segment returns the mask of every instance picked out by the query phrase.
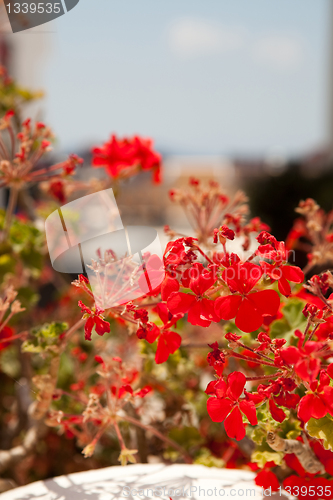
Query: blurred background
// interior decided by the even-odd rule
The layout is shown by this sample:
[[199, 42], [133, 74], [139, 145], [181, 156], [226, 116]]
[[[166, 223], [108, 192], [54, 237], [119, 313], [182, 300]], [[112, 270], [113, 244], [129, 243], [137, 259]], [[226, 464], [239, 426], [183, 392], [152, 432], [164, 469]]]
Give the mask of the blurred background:
[[181, 227], [185, 224], [180, 211], [169, 203], [167, 193], [171, 186], [184, 184], [189, 174], [204, 179], [214, 177], [230, 192], [243, 187], [251, 199], [252, 214], [262, 216], [279, 238], [285, 238], [295, 216], [294, 209], [300, 198], [313, 197], [326, 209], [332, 209], [333, 175], [333, 93], [332, 42], [333, 7], [329, 0], [270, 0], [240, 0], [232, 1], [172, 0], [162, 4], [152, 1], [81, 0], [75, 9], [55, 21], [21, 33], [11, 34], [6, 13], [2, 8], [0, 60], [22, 85], [45, 90], [46, 98], [29, 109], [29, 113], [48, 123], [54, 130], [57, 140], [54, 154], [60, 158], [73, 151], [85, 158], [85, 165], [80, 175], [85, 177], [102, 173], [89, 168], [91, 146], [102, 144], [113, 133], [124, 135], [137, 134], [153, 138], [164, 159], [164, 184], [153, 189], [149, 175], [132, 179], [123, 191], [119, 202], [125, 224], [145, 223], [161, 227], [165, 224]]
[[[333, 5], [329, 0], [178, 0], [159, 1], [153, 0], [80, 0], [75, 8], [55, 21], [20, 33], [12, 34], [2, 0], [0, 0], [0, 62], [22, 86], [45, 92], [45, 98], [27, 108], [27, 115], [51, 125], [57, 138], [50, 163], [64, 159], [73, 152], [85, 159], [79, 177], [103, 176], [104, 170], [91, 168], [91, 147], [103, 144], [114, 133], [120, 136], [137, 135], [154, 138], [156, 149], [163, 155], [164, 183], [153, 187], [150, 171], [124, 182], [118, 201], [124, 224], [155, 226], [163, 235], [163, 226], [168, 225], [182, 233], [190, 234], [182, 208], [171, 203], [167, 194], [172, 187], [185, 188], [191, 175], [205, 182], [212, 178], [218, 180], [229, 196], [242, 187], [249, 196], [252, 216], [259, 216], [270, 225], [277, 239], [285, 239], [296, 216], [294, 210], [300, 199], [312, 197], [327, 210], [333, 209]], [[36, 459], [31, 458], [15, 473], [18, 485], [33, 480], [117, 462], [118, 449], [115, 445], [111, 458], [107, 453], [97, 459], [85, 459], [73, 441], [50, 431], [40, 445]], [[47, 307], [55, 289], [47, 281], [38, 306], [49, 322]], [[66, 297], [56, 305], [66, 313]], [[0, 193], [0, 204], [6, 204], [6, 193]]]

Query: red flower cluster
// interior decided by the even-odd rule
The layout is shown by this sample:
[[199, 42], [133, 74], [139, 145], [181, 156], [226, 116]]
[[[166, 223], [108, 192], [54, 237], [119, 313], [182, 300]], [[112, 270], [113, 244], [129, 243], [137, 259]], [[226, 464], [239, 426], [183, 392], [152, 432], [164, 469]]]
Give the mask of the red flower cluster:
[[144, 171], [149, 170], [153, 170], [153, 179], [155, 183], [161, 182], [161, 156], [157, 152], [153, 150], [153, 143], [151, 139], [144, 139], [138, 136], [131, 138], [120, 139], [113, 135], [111, 139], [102, 146], [93, 149], [93, 158], [92, 163], [94, 167], [104, 167], [109, 175], [116, 179], [120, 177], [128, 177], [136, 174], [140, 170]]

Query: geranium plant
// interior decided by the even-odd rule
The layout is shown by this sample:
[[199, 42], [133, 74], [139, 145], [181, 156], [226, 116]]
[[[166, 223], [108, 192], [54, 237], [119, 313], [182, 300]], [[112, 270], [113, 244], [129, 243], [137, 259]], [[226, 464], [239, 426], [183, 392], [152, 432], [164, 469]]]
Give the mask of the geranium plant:
[[[0, 418], [6, 429], [0, 454], [0, 470], [8, 477], [20, 483], [50, 474], [73, 471], [71, 461], [60, 470], [40, 447], [42, 441], [54, 451], [58, 439], [71, 442], [73, 456], [79, 447], [90, 466], [141, 461], [200, 463], [209, 466], [246, 468], [257, 472], [256, 484], [274, 491], [282, 487], [299, 498], [333, 498], [333, 276], [329, 270], [333, 256], [333, 215], [324, 213], [313, 200], [302, 201], [297, 209], [300, 216], [285, 242], [276, 239], [268, 226], [258, 218], [249, 218], [246, 195], [240, 191], [230, 198], [214, 180], [204, 187], [196, 178], [190, 179], [188, 190], [171, 190], [169, 199], [184, 209], [189, 219], [189, 235], [179, 234], [169, 226], [164, 229], [170, 240], [164, 251], [163, 262], [153, 259], [149, 262], [154, 271], [163, 273], [163, 282], [139, 299], [104, 310], [96, 305], [87, 277], [81, 273], [72, 283], [52, 270], [48, 257], [42, 221], [68, 199], [114, 186], [116, 194], [129, 177], [151, 170], [155, 182], [160, 181], [161, 157], [154, 149], [152, 141], [141, 137], [123, 138], [114, 137], [93, 151], [93, 166], [105, 169], [107, 175], [101, 180], [77, 181], [75, 171], [83, 162], [75, 154], [53, 166], [39, 165], [52, 146], [52, 132], [45, 124], [21, 119], [19, 109], [9, 109], [3, 104], [4, 113], [0, 123], [0, 185], [9, 191], [7, 210], [0, 213], [1, 240], [0, 251], [1, 297], [0, 306], [0, 339], [3, 404]], [[294, 251], [298, 244], [308, 247], [308, 263], [303, 272], [294, 261]], [[328, 268], [319, 275], [311, 275], [314, 265]], [[39, 188], [37, 200], [31, 197], [29, 190], [32, 185]], [[44, 456], [44, 472], [35, 474], [41, 463]], [[7, 85], [7, 76], [2, 69], [3, 86]], [[84, 468], [82, 461], [77, 460], [77, 469]], [[8, 92], [18, 92], [13, 84]]]

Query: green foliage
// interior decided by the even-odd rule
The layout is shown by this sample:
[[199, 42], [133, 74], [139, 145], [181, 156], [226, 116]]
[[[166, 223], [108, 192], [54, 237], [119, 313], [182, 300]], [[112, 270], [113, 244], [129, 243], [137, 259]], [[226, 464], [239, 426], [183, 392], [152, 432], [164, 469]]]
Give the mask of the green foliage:
[[[20, 262], [33, 278], [37, 278], [42, 270], [45, 240], [44, 235], [31, 221], [22, 221], [14, 217], [10, 231], [9, 236], [6, 241], [0, 244], [0, 279], [3, 280], [6, 274], [14, 274], [15, 272], [17, 263]], [[0, 229], [3, 228], [5, 216], [4, 210], [0, 210]]]
[[7, 111], [12, 110], [16, 113], [18, 113], [21, 107], [26, 103], [31, 102], [44, 96], [41, 91], [37, 92], [34, 92], [22, 87], [18, 86], [15, 81], [12, 80], [5, 77], [1, 77], [0, 80], [0, 116], [4, 115]]
[[204, 448], [203, 449], [202, 448], [194, 461], [194, 464], [198, 464], [203, 465], [207, 467], [213, 467], [222, 468], [225, 466], [225, 462], [222, 459], [218, 458], [211, 454], [211, 453], [208, 449]]
[[68, 327], [67, 323], [61, 322], [52, 322], [54, 323], [44, 325], [31, 331], [33, 337], [23, 343], [22, 348], [24, 352], [38, 353], [53, 352], [57, 352], [57, 346], [59, 335], [65, 331]]
[[194, 446], [202, 444], [203, 440], [197, 428], [195, 427], [184, 426], [184, 427], [175, 428], [170, 431], [169, 436], [170, 438], [182, 446], [183, 448], [188, 449]]
[[13, 378], [19, 377], [21, 372], [21, 366], [18, 357], [17, 347], [15, 345], [11, 345], [5, 349], [0, 353], [0, 367], [1, 371], [10, 377]]
[[282, 465], [283, 461], [283, 453], [273, 451], [265, 441], [262, 445], [258, 446], [256, 450], [252, 453], [251, 460], [256, 463], [257, 463], [260, 468], [264, 468], [264, 467], [267, 462], [273, 462], [277, 465]]
[[333, 450], [333, 420], [330, 416], [325, 416], [325, 417], [318, 419], [311, 418], [308, 422], [306, 427], [308, 432], [310, 436], [314, 437], [322, 441], [324, 448], [328, 450]]
[[284, 338], [288, 341], [290, 341], [296, 329], [304, 330], [306, 326], [306, 320], [302, 312], [305, 304], [303, 300], [296, 298], [291, 298], [288, 302], [282, 309], [283, 317], [282, 319], [275, 320], [270, 327], [270, 334], [271, 338]]

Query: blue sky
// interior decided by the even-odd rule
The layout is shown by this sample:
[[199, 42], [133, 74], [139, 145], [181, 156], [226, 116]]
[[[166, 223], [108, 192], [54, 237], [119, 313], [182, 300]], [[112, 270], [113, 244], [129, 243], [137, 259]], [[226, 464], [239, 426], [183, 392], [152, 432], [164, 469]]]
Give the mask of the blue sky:
[[170, 152], [217, 154], [279, 154], [292, 155], [307, 151], [323, 143], [327, 129], [329, 38], [329, 0], [167, 0], [81, 0], [75, 9], [55, 22], [51, 54], [45, 66], [43, 80], [47, 90], [46, 117], [58, 136], [60, 146], [66, 150], [89, 146], [106, 140], [113, 131], [122, 135], [136, 133], [154, 138], [158, 147]]

